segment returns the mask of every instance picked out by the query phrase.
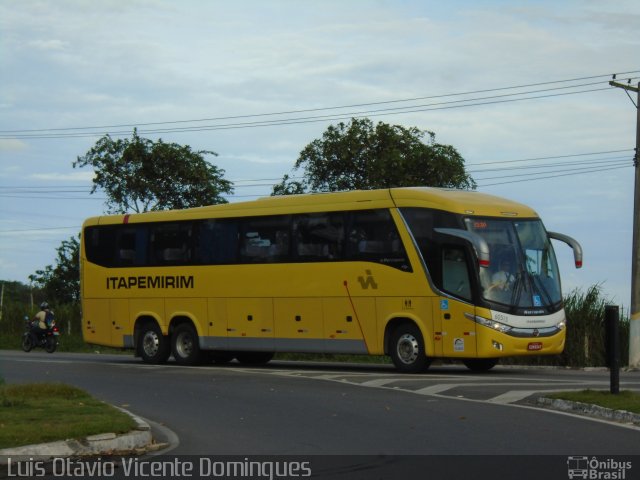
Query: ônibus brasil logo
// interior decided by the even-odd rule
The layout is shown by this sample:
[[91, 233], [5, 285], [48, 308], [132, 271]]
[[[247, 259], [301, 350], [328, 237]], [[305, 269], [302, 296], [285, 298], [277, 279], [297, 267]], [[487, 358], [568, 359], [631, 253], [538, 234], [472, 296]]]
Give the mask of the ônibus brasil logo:
[[569, 456], [567, 460], [568, 474], [568, 479], [580, 478], [586, 480], [627, 480], [627, 471], [632, 468], [632, 462], [609, 458], [603, 460], [596, 457], [580, 456]]

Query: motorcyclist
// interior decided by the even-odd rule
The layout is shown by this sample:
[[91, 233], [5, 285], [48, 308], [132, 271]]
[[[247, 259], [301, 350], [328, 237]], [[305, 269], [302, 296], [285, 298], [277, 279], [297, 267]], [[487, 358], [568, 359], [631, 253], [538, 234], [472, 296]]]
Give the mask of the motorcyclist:
[[41, 335], [46, 333], [50, 327], [54, 317], [49, 305], [46, 301], [45, 301], [40, 304], [40, 311], [33, 317], [32, 322], [32, 326], [31, 330], [33, 334], [35, 334], [38, 339]]

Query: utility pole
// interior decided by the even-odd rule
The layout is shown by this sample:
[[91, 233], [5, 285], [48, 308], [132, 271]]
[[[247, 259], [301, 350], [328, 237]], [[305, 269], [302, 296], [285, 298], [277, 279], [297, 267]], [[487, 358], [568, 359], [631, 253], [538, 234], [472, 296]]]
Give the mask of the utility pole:
[[[635, 106], [637, 112], [636, 127], [636, 142], [634, 164], [635, 175], [634, 196], [633, 230], [632, 253], [631, 257], [632, 263], [631, 294], [630, 319], [629, 358], [629, 368], [640, 368], [640, 82], [635, 87], [630, 84], [623, 84], [615, 81], [615, 74], [614, 79], [608, 83], [612, 86], [624, 89], [627, 94]], [[634, 103], [629, 91], [637, 93], [637, 99]]]

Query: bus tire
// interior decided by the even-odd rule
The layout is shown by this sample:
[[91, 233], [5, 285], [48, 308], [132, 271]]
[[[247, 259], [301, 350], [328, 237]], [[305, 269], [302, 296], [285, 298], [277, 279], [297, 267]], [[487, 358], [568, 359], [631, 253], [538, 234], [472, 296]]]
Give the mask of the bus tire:
[[390, 339], [390, 344], [389, 353], [397, 370], [403, 373], [417, 373], [426, 370], [429, 366], [431, 361], [426, 355], [422, 334], [419, 328], [413, 323], [403, 323], [394, 329]]
[[273, 359], [274, 353], [270, 352], [244, 352], [236, 354], [236, 357], [239, 362], [243, 364], [252, 365], [263, 365], [267, 363]]
[[143, 361], [150, 364], [161, 364], [166, 362], [170, 354], [168, 338], [163, 335], [158, 325], [154, 322], [147, 322], [140, 329], [138, 350]]
[[197, 333], [195, 329], [191, 324], [184, 323], [176, 327], [172, 335], [172, 354], [177, 363], [181, 365], [194, 365], [200, 363], [201, 359], [201, 352]]
[[494, 358], [476, 358], [474, 359], [467, 359], [463, 360], [464, 365], [470, 370], [474, 372], [485, 372], [490, 370], [498, 363], [498, 359]]

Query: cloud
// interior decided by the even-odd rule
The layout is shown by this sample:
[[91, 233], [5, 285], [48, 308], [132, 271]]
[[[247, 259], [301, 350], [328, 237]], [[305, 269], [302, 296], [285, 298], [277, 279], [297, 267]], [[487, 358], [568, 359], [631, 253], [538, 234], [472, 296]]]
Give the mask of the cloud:
[[28, 145], [24, 141], [17, 139], [0, 139], [0, 152], [15, 152], [27, 149]]
[[74, 171], [67, 173], [57, 172], [41, 173], [37, 173], [29, 175], [29, 179], [58, 182], [88, 182], [92, 181], [96, 174], [92, 171]]
[[54, 51], [58, 51], [66, 49], [69, 47], [69, 42], [64, 41], [56, 39], [40, 39], [28, 42], [28, 45], [37, 49], [41, 50]]

